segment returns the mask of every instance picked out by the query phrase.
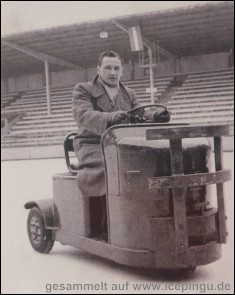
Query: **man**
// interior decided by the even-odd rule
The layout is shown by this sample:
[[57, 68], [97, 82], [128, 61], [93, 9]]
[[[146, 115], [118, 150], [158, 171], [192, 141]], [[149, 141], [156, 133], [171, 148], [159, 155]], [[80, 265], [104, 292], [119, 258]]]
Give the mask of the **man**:
[[[97, 68], [97, 75], [92, 82], [84, 83], [80, 83], [75, 86], [73, 97], [73, 115], [79, 127], [78, 135], [74, 138], [74, 150], [79, 160], [79, 164], [77, 177], [78, 181], [78, 185], [84, 196], [91, 198], [90, 206], [91, 211], [99, 207], [98, 202], [105, 208], [104, 196], [106, 192], [105, 187], [105, 180], [103, 156], [100, 144], [100, 138], [102, 133], [109, 127], [115, 124], [118, 124], [129, 118], [127, 111], [133, 108], [140, 106], [137, 101], [137, 97], [134, 91], [124, 86], [120, 81], [123, 71], [123, 61], [119, 55], [112, 51], [106, 51], [101, 54], [99, 60]], [[168, 122], [170, 119], [169, 113], [161, 116], [158, 111], [150, 114], [150, 116], [154, 117], [161, 122]], [[90, 220], [93, 227], [100, 222], [96, 220]], [[95, 231], [103, 231], [97, 228]]]

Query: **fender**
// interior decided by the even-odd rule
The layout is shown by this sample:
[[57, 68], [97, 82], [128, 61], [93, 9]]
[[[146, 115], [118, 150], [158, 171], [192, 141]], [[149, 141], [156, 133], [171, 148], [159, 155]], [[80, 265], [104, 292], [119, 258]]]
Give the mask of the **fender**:
[[43, 199], [45, 200], [31, 201], [28, 202], [24, 204], [25, 209], [30, 209], [34, 207], [38, 207], [40, 210], [42, 214], [45, 225], [45, 228], [49, 229], [53, 229], [55, 230], [59, 228], [55, 225], [57, 223], [55, 217], [56, 210], [54, 210], [54, 206], [53, 199]]

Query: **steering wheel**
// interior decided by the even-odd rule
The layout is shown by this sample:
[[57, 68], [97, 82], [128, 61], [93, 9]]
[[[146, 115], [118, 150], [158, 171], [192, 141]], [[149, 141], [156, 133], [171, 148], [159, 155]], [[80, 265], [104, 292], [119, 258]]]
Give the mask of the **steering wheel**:
[[132, 109], [127, 112], [130, 116], [130, 123], [146, 123], [147, 121], [145, 117], [144, 116], [144, 112], [145, 108], [149, 107], [153, 107], [153, 106], [157, 107], [161, 107], [163, 110], [160, 114], [162, 113], [163, 114], [168, 112], [166, 107], [164, 105], [160, 104], [147, 104], [149, 105], [145, 105], [138, 107]]

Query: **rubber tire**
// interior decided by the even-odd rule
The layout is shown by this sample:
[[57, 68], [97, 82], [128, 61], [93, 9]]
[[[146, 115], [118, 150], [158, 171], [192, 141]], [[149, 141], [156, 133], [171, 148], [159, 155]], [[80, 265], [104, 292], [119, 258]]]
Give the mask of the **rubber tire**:
[[[33, 207], [30, 211], [28, 216], [27, 225], [28, 236], [33, 249], [40, 253], [46, 253], [50, 252], [53, 247], [54, 243], [54, 241], [52, 238], [52, 231], [45, 228], [45, 225], [43, 217], [41, 212], [39, 208], [37, 207]], [[37, 226], [36, 231], [36, 235], [32, 230], [34, 226], [34, 229], [36, 225]]]

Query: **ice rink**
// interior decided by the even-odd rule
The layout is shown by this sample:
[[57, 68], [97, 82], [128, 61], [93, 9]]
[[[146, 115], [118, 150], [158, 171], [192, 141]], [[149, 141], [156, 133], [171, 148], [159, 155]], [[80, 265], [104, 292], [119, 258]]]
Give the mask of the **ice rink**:
[[[25, 293], [40, 294], [46, 294], [50, 293], [57, 294], [95, 294], [106, 294], [110, 293], [117, 294], [145, 294], [149, 293], [162, 294], [230, 294], [234, 293], [234, 242], [233, 238], [234, 224], [233, 198], [234, 194], [233, 180], [225, 184], [225, 190], [227, 214], [227, 229], [229, 233], [227, 244], [222, 246], [222, 258], [217, 262], [204, 266], [198, 267], [194, 274], [186, 279], [177, 281], [173, 278], [166, 278], [156, 272], [122, 266], [110, 261], [82, 252], [77, 249], [62, 245], [56, 242], [50, 254], [39, 254], [32, 249], [27, 236], [26, 223], [28, 212], [23, 208], [26, 201], [48, 198], [52, 198], [52, 176], [57, 173], [65, 172], [67, 170], [64, 159], [51, 159], [49, 160], [9, 161], [1, 163], [2, 173], [1, 178], [2, 184], [1, 188], [2, 204], [2, 294], [21, 294]], [[233, 153], [227, 151], [224, 155], [224, 168], [232, 169], [233, 175]], [[80, 284], [78, 290], [68, 290], [73, 284]], [[67, 291], [57, 289], [67, 287]]]

